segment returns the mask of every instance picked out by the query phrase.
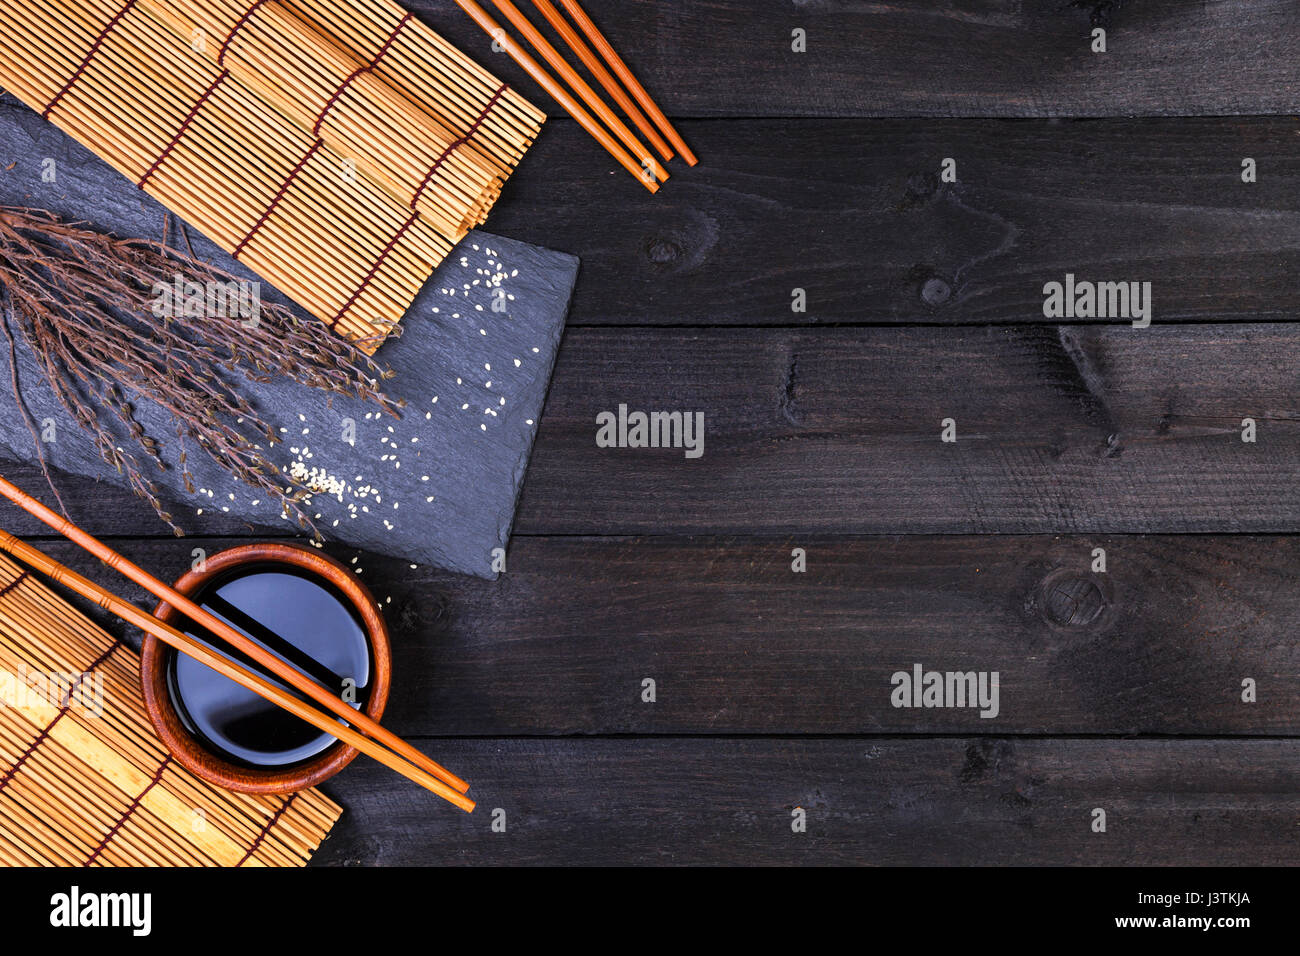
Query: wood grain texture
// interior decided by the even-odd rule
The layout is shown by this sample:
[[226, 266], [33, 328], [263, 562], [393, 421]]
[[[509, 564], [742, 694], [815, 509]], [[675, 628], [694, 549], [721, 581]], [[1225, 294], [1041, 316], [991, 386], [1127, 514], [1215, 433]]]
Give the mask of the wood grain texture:
[[[791, 537], [695, 538], [515, 538], [506, 574], [495, 584], [347, 551], [335, 552], [380, 601], [392, 635], [394, 687], [383, 724], [401, 736], [608, 734], [1186, 734], [1296, 735], [1300, 730], [1300, 652], [1290, 633], [1300, 612], [1300, 538], [1252, 536], [962, 536], [886, 538], [800, 535]], [[938, 671], [998, 671], [999, 715], [981, 719], [975, 709], [894, 708], [890, 676], [917, 663]], [[179, 541], [115, 542], [141, 564], [166, 575], [189, 566], [191, 552]], [[51, 541], [43, 549], [58, 560], [79, 561], [69, 546]], [[808, 571], [791, 572], [791, 549], [805, 548]], [[1106, 550], [1107, 572], [1091, 573], [1094, 547]], [[1242, 703], [1242, 679], [1256, 681], [1257, 703]], [[656, 680], [656, 703], [641, 701], [642, 680]], [[234, 541], [207, 541], [209, 560]], [[100, 582], [126, 593], [104, 570]]]
[[[1300, 334], [1291, 323], [1252, 325], [1077, 327], [790, 329], [580, 329], [567, 336], [524, 486], [516, 530], [525, 534], [837, 533], [1096, 533], [1291, 532], [1300, 528], [1300, 416], [1294, 384]], [[634, 410], [695, 410], [705, 415], [705, 452], [688, 461], [681, 450], [596, 448], [596, 415], [622, 403]], [[61, 477], [73, 518], [95, 534], [137, 534], [156, 527], [145, 507], [119, 490]], [[202, 534], [239, 534], [241, 526], [203, 516], [194, 523]], [[41, 479], [28, 467], [10, 475], [21, 487], [44, 497]], [[939, 441], [944, 418], [957, 421], [957, 443]], [[40, 530], [15, 513], [8, 530], [27, 535]], [[1256, 419], [1257, 443], [1241, 442], [1241, 422]]]
[[[905, 0], [889, 3], [837, 0], [793, 4], [768, 0], [706, 0], [649, 4], [635, 0], [593, 0], [586, 9], [669, 117], [800, 116], [1036, 116], [1183, 115], [1293, 112], [1300, 10], [1288, 0], [1149, 0], [1119, 4], [1057, 0]], [[505, 54], [492, 53], [489, 39], [449, 0], [406, 0], [432, 26], [555, 115], [560, 112]], [[1108, 53], [1092, 54], [1090, 47], [1094, 10], [1116, 8], [1107, 19]], [[807, 53], [791, 52], [793, 29], [807, 31]]]
[[[861, 864], [964, 865], [976, 864], [1249, 865], [1294, 863], [1300, 840], [1295, 822], [1297, 741], [1148, 741], [947, 739], [674, 739], [431, 741], [421, 744], [439, 759], [465, 771], [481, 808], [472, 815], [456, 814], [394, 790], [385, 771], [361, 761], [325, 789], [348, 810], [311, 863], [318, 865], [358, 864]], [[1107, 833], [1091, 833], [1092, 809], [1100, 807], [1107, 813]], [[807, 810], [807, 833], [791, 832], [792, 809]], [[506, 833], [491, 832], [493, 809], [506, 811]]]
[[[1288, 319], [1294, 317], [1300, 259], [1300, 122], [1291, 117], [1063, 121], [748, 120], [683, 123], [682, 130], [705, 158], [699, 167], [679, 172], [656, 197], [619, 175], [574, 123], [552, 123], [512, 181], [490, 225], [504, 234], [581, 255], [582, 270], [569, 325], [999, 324], [1043, 321], [1043, 284], [1074, 272], [1081, 280], [1152, 281], [1156, 323]], [[958, 183], [940, 183], [940, 164], [945, 157], [956, 159]], [[1258, 182], [1241, 182], [1244, 157], [1257, 161]], [[791, 311], [793, 288], [807, 291], [807, 312]]]
[[[844, 330], [577, 330], [566, 339], [525, 487], [516, 529], [528, 533], [970, 533], [1293, 531], [1300, 525], [1300, 431], [1294, 372], [1300, 337], [1292, 324], [1252, 326], [1111, 327], [891, 328]], [[704, 456], [688, 461], [681, 449], [597, 448], [596, 415], [622, 404], [633, 410], [690, 410], [705, 414]], [[1258, 420], [1258, 442], [1241, 441], [1241, 422], [1248, 416]], [[941, 421], [956, 420], [958, 441], [940, 442]]]

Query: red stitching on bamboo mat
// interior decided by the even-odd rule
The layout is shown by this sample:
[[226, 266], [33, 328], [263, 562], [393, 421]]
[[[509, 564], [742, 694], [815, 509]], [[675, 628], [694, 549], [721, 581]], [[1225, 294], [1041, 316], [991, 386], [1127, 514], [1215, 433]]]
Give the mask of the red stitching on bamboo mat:
[[3, 586], [0, 590], [0, 599], [6, 595], [28, 577], [30, 572], [24, 568], [14, 579]]
[[274, 826], [299, 794], [295, 792], [289, 796], [285, 802], [272, 816], [263, 827], [246, 853], [235, 866], [240, 867], [251, 858]]
[[88, 67], [91, 61], [112, 30], [134, 6], [137, 0], [128, 0], [117, 13], [104, 27], [95, 39], [82, 61], [64, 85], [57, 93], [42, 112], [42, 117], [48, 120], [50, 114], [54, 108], [83, 74]]
[[190, 110], [174, 135], [157, 159], [144, 174], [137, 184], [138, 189], [143, 189], [146, 183], [165, 161], [177, 145], [204, 104], [229, 74], [229, 70], [223, 70], [202, 94]]
[[509, 89], [508, 84], [502, 84], [489, 100], [465, 134], [447, 146], [426, 174], [416, 191], [410, 203], [410, 208], [415, 208], [423, 192], [436, 172], [453, 151], [466, 143], [474, 134], [486, 119], [493, 107], [502, 95]]
[[232, 254], [237, 260], [248, 243], [266, 223], [286, 194], [296, 178], [311, 158], [324, 143], [318, 138], [290, 173], [272, 199], [271, 203], [249, 232], [235, 248]]
[[267, 0], [256, 0], [235, 23], [219, 49], [217, 60], [218, 66], [224, 66], [224, 59], [230, 44], [238, 33], [248, 22], [252, 16]]
[[[62, 701], [57, 714], [33, 740], [19, 756], [14, 763], [0, 778], [0, 791], [2, 791], [25, 762], [48, 736], [56, 725], [69, 710], [72, 698], [84, 677], [91, 673], [105, 661], [120, 646], [119, 642], [115, 642], [84, 670], [70, 686]], [[29, 575], [25, 570], [20, 576], [6, 586], [1, 596]]]
[[94, 861], [107, 846], [112, 838], [138, 807], [149, 791], [160, 782], [162, 775], [172, 760], [172, 756], [169, 752], [164, 757], [150, 782], [133, 800], [121, 816], [106, 834], [83, 865], [88, 866]]
[[338, 312], [328, 325], [331, 330], [335, 328], [346, 312], [360, 297], [378, 272], [386, 258], [392, 251], [403, 236], [418, 217], [418, 213], [412, 213], [384, 248], [376, 261], [362, 281], [360, 285]]
[[[446, 147], [425, 176], [410, 203], [410, 209], [415, 210], [420, 197], [436, 172], [451, 153], [470, 139], [486, 119], [494, 105], [509, 88], [508, 84], [502, 84], [485, 105], [465, 134]], [[386, 246], [357, 289], [327, 325], [332, 331], [351, 307], [360, 297], [377, 274], [387, 257], [418, 217], [418, 213], [414, 211]]]
[[358, 68], [351, 73], [327, 100], [313, 126], [312, 131], [314, 135], [318, 135], [321, 126], [329, 112], [353, 81], [362, 74], [374, 70], [393, 44], [404, 27], [414, 17], [413, 13], [407, 12], [375, 55], [371, 62]]

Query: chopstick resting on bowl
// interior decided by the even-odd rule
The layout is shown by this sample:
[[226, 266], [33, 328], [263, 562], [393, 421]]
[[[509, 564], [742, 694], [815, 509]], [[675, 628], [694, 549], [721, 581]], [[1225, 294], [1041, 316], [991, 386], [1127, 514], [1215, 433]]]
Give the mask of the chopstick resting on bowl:
[[[377, 723], [373, 718], [343, 701], [252, 640], [160, 580], [152, 576], [0, 476], [0, 493], [22, 508], [199, 625], [353, 727], [346, 727], [275, 687], [256, 674], [203, 648], [204, 652], [234, 669], [253, 683], [232, 676], [225, 667], [217, 667], [204, 657], [185, 649], [188, 654], [313, 724], [395, 769], [468, 812], [475, 806], [464, 794], [468, 784]], [[37, 560], [61, 572], [56, 581], [81, 582], [95, 593], [83, 594], [117, 615], [152, 634], [175, 647], [174, 635], [191, 644], [194, 640], [176, 631], [171, 637], [158, 632], [175, 630], [56, 562], [10, 535], [3, 535], [0, 545], [17, 556]], [[261, 692], [258, 681], [319, 717], [319, 722]], [[153, 624], [140, 623], [137, 614]], [[407, 769], [423, 775], [418, 780]]]
[[0, 548], [16, 558], [132, 625], [151, 634], [178, 651], [187, 655], [337, 739], [370, 756], [411, 780], [468, 812], [474, 808], [474, 802], [435, 777], [338, 721], [194, 639], [145, 612], [5, 531], [0, 530]]

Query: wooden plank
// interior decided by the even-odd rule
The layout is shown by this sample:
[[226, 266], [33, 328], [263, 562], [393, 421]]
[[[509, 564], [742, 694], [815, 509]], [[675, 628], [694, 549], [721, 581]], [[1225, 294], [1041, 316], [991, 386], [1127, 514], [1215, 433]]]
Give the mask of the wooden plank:
[[[116, 535], [171, 536], [166, 526], [146, 501], [117, 486], [51, 469], [51, 476], [67, 507], [68, 515], [85, 530], [96, 536]], [[57, 503], [32, 453], [26, 462], [0, 461], [0, 474], [57, 510]], [[254, 527], [237, 519], [205, 512], [204, 516], [194, 516], [185, 523], [194, 534], [177, 540], [177, 546], [215, 534], [228, 536], [254, 533]], [[52, 533], [48, 527], [6, 501], [0, 501], [0, 528], [23, 537], [48, 535]], [[283, 537], [289, 534], [288, 528], [256, 528], [257, 538]], [[64, 436], [65, 441], [82, 441], [83, 436]], [[11, 403], [3, 414], [16, 414]]]
[[[384, 723], [403, 735], [704, 734], [1193, 734], [1294, 735], [1300, 696], [1300, 648], [1291, 637], [1300, 609], [1300, 538], [1247, 536], [945, 537], [876, 538], [799, 535], [767, 538], [515, 538], [503, 578], [495, 584], [365, 555], [335, 550], [382, 602], [394, 646], [394, 689]], [[997, 716], [981, 717], [979, 707], [895, 707], [893, 675], [918, 665], [937, 672], [998, 672]], [[193, 561], [189, 542], [117, 542], [126, 555], [161, 576], [174, 579]], [[63, 543], [46, 543], [49, 553], [149, 605], [143, 596]], [[807, 572], [791, 571], [792, 548], [805, 548]], [[1257, 703], [1242, 702], [1245, 678], [1254, 680]], [[1106, 572], [1094, 574], [1095, 548], [1105, 550]], [[642, 700], [646, 678], [655, 681], [655, 702]], [[202, 541], [209, 555], [236, 542]]]
[[[1300, 330], [1282, 325], [1132, 327], [886, 328], [842, 330], [571, 330], [561, 354], [515, 528], [523, 533], [844, 533], [1271, 532], [1300, 528], [1300, 431], [1294, 377]], [[628, 410], [702, 412], [706, 437], [702, 457], [691, 460], [681, 448], [599, 448], [596, 444], [598, 414]], [[956, 421], [956, 443], [941, 442], [941, 421]], [[1257, 421], [1257, 442], [1242, 442], [1242, 421]]]
[[[1126, 4], [1059, 0], [911, 0], [886, 4], [838, 0], [793, 5], [736, 0], [648, 5], [637, 0], [606, 0], [588, 5], [589, 12], [663, 109], [672, 116], [1042, 116], [1181, 115], [1293, 112], [1300, 10], [1288, 0], [1147, 1]], [[555, 116], [559, 109], [449, 0], [405, 0], [433, 26]], [[1090, 51], [1096, 11], [1108, 8], [1106, 54]], [[807, 53], [792, 52], [792, 30], [806, 30]]]
[[[1292, 117], [1157, 120], [1123, 119], [1072, 122], [752, 120], [682, 124], [706, 161], [679, 173], [654, 197], [613, 166], [574, 124], [551, 124], [511, 182], [490, 223], [497, 232], [581, 255], [582, 274], [568, 324], [715, 325], [924, 323], [955, 324], [1042, 322], [1044, 283], [1074, 272], [1080, 279], [1152, 282], [1155, 323], [1287, 319], [1294, 317], [1300, 257], [1300, 163], [1295, 150], [1300, 124]], [[946, 156], [956, 160], [957, 183], [940, 183], [940, 164]], [[1241, 182], [1243, 157], [1257, 161], [1258, 182]], [[794, 288], [806, 290], [806, 312], [791, 311]]]
[[[1293, 863], [1300, 848], [1296, 819], [1298, 741], [1147, 741], [852, 738], [788, 740], [671, 738], [652, 740], [435, 740], [421, 746], [467, 778], [480, 807], [471, 816], [441, 806], [374, 763], [359, 760], [325, 788], [346, 810], [313, 862], [319, 865], [488, 864], [857, 864], [972, 865], [976, 864], [1253, 865]], [[792, 832], [793, 809], [807, 811], [807, 832]], [[1092, 832], [1093, 810], [1106, 812], [1106, 833]], [[506, 832], [492, 832], [493, 810], [505, 811]]]
[[[1300, 334], [1292, 324], [1126, 328], [1081, 327], [645, 330], [582, 329], [566, 338], [524, 488], [516, 530], [525, 534], [802, 533], [1187, 533], [1293, 532], [1300, 528], [1300, 427], [1293, 379]], [[624, 404], [631, 410], [701, 412], [705, 420], [704, 456], [692, 460], [680, 449], [597, 448], [596, 415]], [[72, 516], [97, 534], [137, 534], [159, 528], [142, 505], [116, 489], [79, 481], [66, 497]], [[24, 488], [44, 495], [32, 468], [10, 470]], [[237, 525], [198, 521], [205, 533], [242, 533]], [[941, 420], [957, 422], [957, 443], [940, 442]], [[1242, 420], [1257, 420], [1257, 442], [1241, 442]], [[11, 511], [11, 530], [29, 534], [37, 528]]]

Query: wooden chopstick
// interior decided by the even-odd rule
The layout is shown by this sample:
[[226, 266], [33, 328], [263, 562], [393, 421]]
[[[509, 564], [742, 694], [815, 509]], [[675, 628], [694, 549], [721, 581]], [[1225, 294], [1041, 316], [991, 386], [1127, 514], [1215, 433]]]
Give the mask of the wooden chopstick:
[[155, 578], [5, 479], [0, 476], [0, 493], [19, 506], [161, 600], [171, 605], [192, 621], [246, 655], [277, 677], [421, 769], [462, 794], [468, 789], [468, 784], [395, 735], [383, 728], [367, 714], [354, 708], [299, 672], [287, 663], [163, 582]]
[[602, 63], [600, 59], [581, 38], [550, 0], [532, 0], [533, 5], [537, 8], [602, 86], [666, 161], [671, 160], [674, 155], [673, 150]]
[[523, 36], [560, 75], [585, 103], [615, 134], [634, 155], [642, 160], [644, 166], [661, 182], [666, 181], [668, 174], [646, 148], [600, 97], [579, 75], [511, 0], [491, 0]]
[[468, 797], [369, 738], [318, 710], [176, 629], [141, 610], [5, 531], [0, 530], [0, 548], [130, 624], [153, 635], [171, 646], [312, 725], [375, 759], [467, 812], [471, 812], [475, 805]]
[[454, 0], [489, 36], [501, 44], [502, 48], [595, 139], [605, 148], [616, 161], [640, 180], [651, 193], [658, 192], [659, 182], [610, 135], [543, 67], [505, 32], [503, 28], [474, 0]]
[[663, 113], [654, 102], [595, 24], [576, 0], [560, 0], [566, 11], [593, 44], [643, 108], [691, 167], [699, 161]]

